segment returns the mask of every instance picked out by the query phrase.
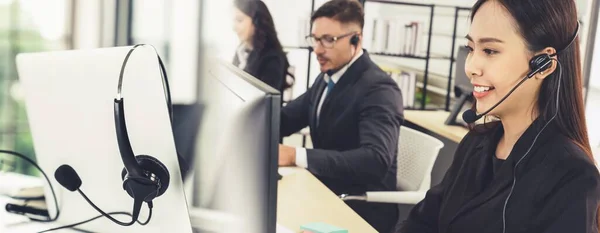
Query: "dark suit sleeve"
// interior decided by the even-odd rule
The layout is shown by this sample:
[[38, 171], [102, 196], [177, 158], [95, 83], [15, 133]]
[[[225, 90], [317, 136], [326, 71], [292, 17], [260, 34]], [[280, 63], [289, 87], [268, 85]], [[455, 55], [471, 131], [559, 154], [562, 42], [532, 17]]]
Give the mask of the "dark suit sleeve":
[[[541, 200], [543, 207], [531, 222], [533, 227], [522, 232], [532, 232], [555, 233], [567, 232], [578, 233], [597, 233], [597, 214], [600, 195], [600, 183], [598, 179], [597, 168], [591, 164], [587, 164], [566, 174], [551, 190], [548, 190], [549, 195]], [[587, 167], [587, 169], [581, 169], [581, 167]]]
[[307, 149], [308, 170], [317, 176], [338, 179], [350, 180], [357, 183], [368, 184], [378, 183], [382, 181], [394, 160], [399, 136], [399, 129], [403, 119], [402, 97], [396, 84], [389, 82], [373, 84], [366, 93], [358, 106], [359, 116], [358, 126], [360, 147], [354, 150], [340, 151], [317, 149]]
[[279, 91], [282, 91], [283, 84], [285, 79], [285, 62], [282, 57], [278, 56], [269, 56], [264, 58], [264, 60], [257, 73], [256, 77], [257, 77], [267, 84]]
[[414, 206], [406, 220], [401, 223], [398, 233], [439, 233], [438, 224], [439, 215], [445, 190], [453, 181], [459, 172], [462, 165], [466, 157], [467, 149], [472, 144], [470, 141], [471, 136], [469, 132], [459, 144], [455, 152], [455, 156], [451, 165], [444, 176], [442, 180], [439, 184], [434, 186], [427, 191], [425, 198]]
[[280, 137], [286, 137], [308, 126], [309, 107], [309, 103], [310, 89], [297, 98], [288, 103], [281, 111], [280, 130]]

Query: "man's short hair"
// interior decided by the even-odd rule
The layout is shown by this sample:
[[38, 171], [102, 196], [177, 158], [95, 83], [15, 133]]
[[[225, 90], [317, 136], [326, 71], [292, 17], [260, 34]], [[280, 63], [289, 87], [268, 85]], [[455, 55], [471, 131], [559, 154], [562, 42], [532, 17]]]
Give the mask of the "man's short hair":
[[311, 24], [317, 19], [323, 17], [330, 18], [334, 20], [338, 21], [343, 24], [355, 23], [359, 25], [362, 31], [364, 24], [364, 13], [363, 8], [361, 3], [356, 0], [332, 0], [327, 2], [315, 11], [311, 18]]

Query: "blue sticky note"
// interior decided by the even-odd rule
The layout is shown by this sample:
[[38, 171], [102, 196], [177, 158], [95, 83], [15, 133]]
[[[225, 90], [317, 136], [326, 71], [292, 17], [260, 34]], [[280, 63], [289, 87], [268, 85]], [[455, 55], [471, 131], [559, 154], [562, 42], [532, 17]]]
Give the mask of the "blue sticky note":
[[301, 230], [306, 231], [308, 231], [312, 233], [348, 233], [348, 230], [338, 227], [324, 223], [318, 222], [314, 222], [316, 223], [312, 223], [306, 224], [301, 226]]

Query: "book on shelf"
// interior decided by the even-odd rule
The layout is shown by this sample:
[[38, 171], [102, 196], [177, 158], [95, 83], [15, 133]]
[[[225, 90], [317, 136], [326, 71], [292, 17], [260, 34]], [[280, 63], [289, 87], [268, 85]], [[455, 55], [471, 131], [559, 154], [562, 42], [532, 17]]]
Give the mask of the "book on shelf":
[[306, 36], [310, 35], [311, 31], [310, 30], [310, 18], [299, 18], [298, 21], [298, 31], [297, 37], [298, 35], [298, 42], [297, 44], [301, 47], [306, 47], [311, 46], [307, 43], [306, 39]]
[[397, 84], [402, 93], [403, 103], [404, 108], [413, 108], [415, 100], [416, 82], [416, 73], [409, 71], [402, 71], [398, 72], [387, 72], [391, 77]]
[[401, 18], [392, 18], [377, 17], [366, 19], [364, 33], [363, 32], [364, 41], [363, 46], [374, 53], [381, 53], [399, 55], [418, 56], [422, 54], [423, 49], [422, 48], [424, 36], [423, 35], [423, 22], [420, 21], [408, 20]]

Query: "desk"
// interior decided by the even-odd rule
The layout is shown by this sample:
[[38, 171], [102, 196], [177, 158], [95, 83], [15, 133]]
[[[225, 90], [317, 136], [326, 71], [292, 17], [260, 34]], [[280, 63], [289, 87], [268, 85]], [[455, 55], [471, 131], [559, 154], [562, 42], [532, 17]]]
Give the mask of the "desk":
[[467, 128], [460, 126], [451, 126], [444, 123], [450, 114], [450, 112], [442, 111], [427, 111], [409, 110], [405, 110], [404, 113], [405, 119], [410, 122], [415, 124], [439, 135], [447, 138], [457, 143], [459, 143], [462, 139], [468, 132]]
[[[9, 202], [9, 198], [5, 196], [0, 196], [0, 232], [5, 233], [14, 233], [33, 232], [37, 232], [64, 225], [65, 224], [49, 223], [44, 223], [34, 222], [23, 216], [9, 213], [4, 210], [5, 205]], [[64, 230], [53, 231], [51, 232], [60, 233], [80, 233], [81, 231], [70, 229], [62, 229]]]
[[[277, 220], [278, 224], [292, 230], [294, 232], [298, 232], [301, 225], [313, 222], [322, 222], [348, 229], [350, 233], [364, 233], [377, 232], [372, 227], [341, 200], [314, 176], [306, 170], [302, 168], [290, 167], [280, 168], [280, 173], [284, 177], [278, 183], [278, 187]], [[58, 225], [55, 223], [45, 224], [28, 221], [28, 219], [21, 216], [9, 214], [4, 211], [0, 211], [0, 232], [6, 233], [15, 232], [35, 232], [51, 228]], [[0, 207], [4, 207], [9, 198], [0, 196]], [[66, 230], [56, 232], [78, 232], [67, 228]]]
[[278, 184], [277, 223], [296, 232], [299, 231], [301, 225], [313, 222], [322, 222], [343, 228], [348, 229], [349, 233], [362, 233], [377, 232], [371, 226], [307, 170], [302, 168], [290, 167], [280, 168], [280, 173], [283, 177]]

